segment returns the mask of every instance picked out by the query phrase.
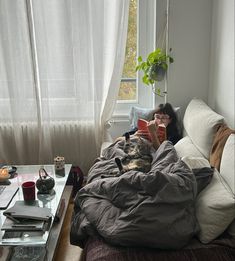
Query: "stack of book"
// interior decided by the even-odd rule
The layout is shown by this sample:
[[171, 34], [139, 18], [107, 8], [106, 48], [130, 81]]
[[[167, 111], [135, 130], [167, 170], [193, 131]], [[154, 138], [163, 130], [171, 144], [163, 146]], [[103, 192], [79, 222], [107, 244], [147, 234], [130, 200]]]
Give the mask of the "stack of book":
[[6, 218], [1, 228], [1, 230], [8, 231], [45, 231], [47, 227], [49, 221], [51, 217], [51, 210], [48, 208], [43, 207], [39, 207], [36, 203], [36, 205], [26, 205], [24, 201], [16, 201], [14, 206], [4, 211], [3, 213], [6, 217]]

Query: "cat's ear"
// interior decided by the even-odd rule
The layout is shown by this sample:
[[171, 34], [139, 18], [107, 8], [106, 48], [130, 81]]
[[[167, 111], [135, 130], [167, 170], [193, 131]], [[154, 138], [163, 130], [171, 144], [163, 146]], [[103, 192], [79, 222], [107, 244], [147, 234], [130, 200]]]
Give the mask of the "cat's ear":
[[123, 135], [125, 135], [125, 140], [128, 141], [130, 140], [130, 136], [129, 132], [127, 132]]

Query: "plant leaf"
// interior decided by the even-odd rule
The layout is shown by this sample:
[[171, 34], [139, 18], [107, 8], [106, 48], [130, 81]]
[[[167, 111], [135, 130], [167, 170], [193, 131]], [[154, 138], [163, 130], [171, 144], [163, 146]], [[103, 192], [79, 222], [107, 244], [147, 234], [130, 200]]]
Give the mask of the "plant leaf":
[[148, 75], [145, 74], [142, 79], [143, 83], [147, 84], [148, 86], [149, 84], [149, 82]]
[[142, 57], [140, 56], [139, 55], [138, 60], [139, 63], [143, 61]]
[[135, 71], [141, 70], [140, 69], [140, 65], [137, 65], [135, 69]]
[[159, 88], [157, 88], [156, 93], [157, 95], [161, 96], [161, 89]]

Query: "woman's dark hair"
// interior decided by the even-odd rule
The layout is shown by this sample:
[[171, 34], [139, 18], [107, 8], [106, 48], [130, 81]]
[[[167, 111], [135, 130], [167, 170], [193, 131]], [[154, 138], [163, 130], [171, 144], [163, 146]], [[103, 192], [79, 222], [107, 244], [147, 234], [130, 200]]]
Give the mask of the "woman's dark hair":
[[155, 113], [160, 114], [168, 114], [171, 119], [171, 121], [167, 127], [167, 138], [173, 142], [174, 145], [178, 140], [182, 138], [180, 126], [177, 115], [174, 109], [170, 103], [166, 103], [164, 104], [160, 104], [156, 110]]

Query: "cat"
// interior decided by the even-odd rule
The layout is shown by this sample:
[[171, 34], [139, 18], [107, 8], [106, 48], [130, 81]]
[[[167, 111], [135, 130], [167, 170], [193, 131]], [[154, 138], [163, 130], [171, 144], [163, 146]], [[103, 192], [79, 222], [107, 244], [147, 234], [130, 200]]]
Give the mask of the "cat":
[[129, 133], [125, 133], [125, 142], [123, 147], [123, 151], [127, 154], [122, 158], [121, 159], [117, 157], [114, 159], [119, 171], [118, 173], [107, 175], [102, 175], [102, 177], [117, 177], [122, 175], [122, 174], [131, 170], [140, 171], [144, 173], [150, 172], [152, 159], [151, 152], [151, 144], [144, 139], [140, 137], [139, 137], [133, 142], [131, 141]]

